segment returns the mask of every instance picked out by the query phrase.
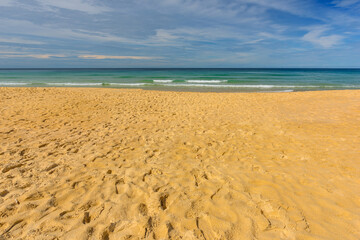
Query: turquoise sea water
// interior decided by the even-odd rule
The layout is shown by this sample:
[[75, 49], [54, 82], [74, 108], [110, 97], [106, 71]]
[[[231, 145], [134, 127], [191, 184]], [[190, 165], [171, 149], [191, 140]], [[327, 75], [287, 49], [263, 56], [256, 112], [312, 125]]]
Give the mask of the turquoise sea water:
[[230, 91], [234, 92], [295, 91], [327, 90], [350, 89], [360, 89], [360, 69], [0, 69], [0, 87], [20, 87], [24, 86], [29, 87], [85, 87], [134, 88], [183, 91], [210, 91], [225, 92]]

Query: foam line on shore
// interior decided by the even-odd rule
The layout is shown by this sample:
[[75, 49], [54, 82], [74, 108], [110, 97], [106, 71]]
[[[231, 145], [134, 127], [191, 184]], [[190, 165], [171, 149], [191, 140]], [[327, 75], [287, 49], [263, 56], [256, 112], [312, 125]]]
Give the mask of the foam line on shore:
[[224, 83], [228, 81], [229, 80], [186, 80], [186, 82], [191, 83]]
[[17, 82], [0, 82], [0, 86], [8, 86], [23, 85], [28, 85], [32, 83]]
[[174, 81], [175, 80], [170, 79], [166, 79], [162, 80], [158, 79], [154, 79], [153, 82], [156, 83], [170, 83]]

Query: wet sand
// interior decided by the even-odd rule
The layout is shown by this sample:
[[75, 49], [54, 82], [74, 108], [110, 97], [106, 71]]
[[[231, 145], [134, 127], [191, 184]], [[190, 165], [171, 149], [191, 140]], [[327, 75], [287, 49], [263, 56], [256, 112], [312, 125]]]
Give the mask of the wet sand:
[[360, 239], [360, 91], [338, 91], [275, 93], [192, 93], [110, 89], [54, 88], [0, 88], [0, 239], [255, 239]]

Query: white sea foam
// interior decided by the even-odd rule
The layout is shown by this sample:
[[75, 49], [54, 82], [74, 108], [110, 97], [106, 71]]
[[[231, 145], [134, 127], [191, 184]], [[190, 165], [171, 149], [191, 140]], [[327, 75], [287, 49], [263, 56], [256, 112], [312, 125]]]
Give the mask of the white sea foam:
[[124, 86], [139, 86], [150, 85], [147, 83], [108, 83], [108, 85]]
[[0, 82], [0, 86], [10, 86], [23, 85], [27, 85], [32, 83], [17, 82]]
[[186, 82], [191, 83], [223, 83], [228, 81], [226, 80], [186, 80]]
[[142, 86], [148, 84], [146, 83], [77, 83], [73, 82], [55, 83], [51, 83], [47, 82], [49, 83], [45, 83], [46, 85], [53, 86], [110, 86], [114, 85], [117, 86]]
[[[262, 88], [266, 89], [277, 88], [290, 88], [305, 87], [309, 87], [307, 86], [301, 86], [283, 85], [245, 85], [225, 84], [220, 85], [214, 84], [168, 84], [165, 86], [170, 86], [174, 87], [178, 86], [183, 87], [201, 87], [220, 88]], [[317, 87], [319, 86], [315, 86], [313, 87]]]
[[265, 91], [268, 92], [294, 92], [294, 90], [293, 90], [287, 89], [289, 90], [276, 90], [270, 91], [272, 90], [269, 91]]
[[162, 80], [154, 79], [153, 82], [156, 83], [170, 83], [174, 81], [175, 80], [167, 79]]
[[65, 83], [44, 83], [48, 85], [61, 86], [99, 86], [103, 84], [101, 83], [76, 83], [72, 82], [72, 83], [67, 82]]
[[340, 86], [323, 86], [321, 87], [328, 88], [339, 88], [337, 87], [346, 88], [360, 88], [360, 85], [342, 85]]

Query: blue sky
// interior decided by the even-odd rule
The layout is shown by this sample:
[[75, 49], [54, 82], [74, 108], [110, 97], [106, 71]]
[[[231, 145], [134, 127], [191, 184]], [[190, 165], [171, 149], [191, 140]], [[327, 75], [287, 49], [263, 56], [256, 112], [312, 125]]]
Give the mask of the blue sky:
[[333, 0], [327, 1], [303, 0], [86, 0], [0, 0], [0, 67], [158, 67], [360, 67], [360, 0]]

